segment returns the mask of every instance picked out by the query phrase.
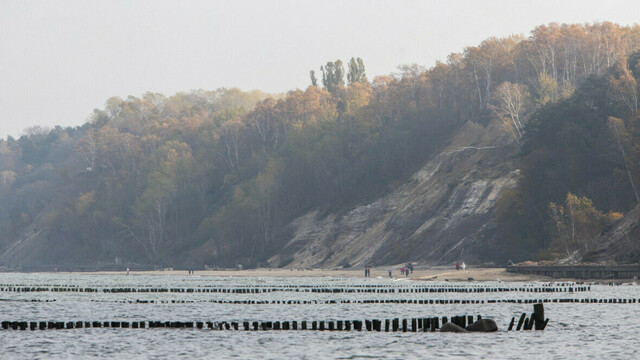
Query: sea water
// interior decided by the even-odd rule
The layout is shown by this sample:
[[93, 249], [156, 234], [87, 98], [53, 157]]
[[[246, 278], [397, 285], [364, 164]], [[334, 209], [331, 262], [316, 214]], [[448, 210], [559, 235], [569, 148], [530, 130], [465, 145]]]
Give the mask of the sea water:
[[[99, 358], [150, 359], [165, 358], [268, 359], [426, 359], [430, 358], [517, 359], [575, 359], [584, 358], [633, 359], [640, 348], [640, 302], [640, 286], [626, 284], [618, 286], [593, 285], [586, 292], [539, 292], [517, 291], [493, 292], [410, 292], [418, 288], [456, 287], [460, 289], [480, 287], [542, 288], [549, 283], [451, 282], [428, 282], [373, 278], [360, 279], [320, 278], [283, 278], [138, 275], [33, 274], [0, 273], [0, 288], [8, 290], [12, 288], [41, 287], [47, 291], [0, 291], [0, 321], [219, 321], [290, 321], [402, 319], [464, 315], [478, 315], [495, 320], [500, 330], [495, 333], [386, 332], [352, 331], [222, 331], [205, 329], [131, 328], [89, 328], [58, 330], [0, 330], [0, 359], [76, 359]], [[523, 303], [533, 299], [573, 299], [582, 303], [545, 303], [545, 317], [550, 319], [545, 331], [506, 331], [510, 321], [524, 312], [530, 315], [534, 306]], [[476, 304], [414, 304], [413, 300], [473, 300]], [[244, 294], [209, 292], [213, 289], [239, 289], [260, 289], [265, 292]], [[584, 303], [592, 299], [628, 299], [631, 303]], [[312, 292], [311, 289], [354, 289], [355, 292]], [[50, 291], [56, 289], [94, 289], [96, 292]], [[356, 292], [371, 288], [388, 289], [385, 293]], [[104, 292], [121, 288], [143, 290], [143, 292]], [[384, 300], [412, 300], [412, 303], [379, 303]], [[145, 292], [152, 289], [174, 289], [166, 292]], [[513, 303], [487, 302], [510, 299]], [[379, 300], [365, 305], [364, 300]]]

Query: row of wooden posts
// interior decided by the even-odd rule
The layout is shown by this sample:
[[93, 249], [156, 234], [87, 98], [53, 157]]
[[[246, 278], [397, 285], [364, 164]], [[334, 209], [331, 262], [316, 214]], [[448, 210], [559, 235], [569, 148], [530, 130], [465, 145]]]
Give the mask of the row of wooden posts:
[[[420, 288], [509, 288], [505, 284], [501, 285], [488, 286], [483, 283], [472, 283], [468, 284], [444, 283], [408, 286], [404, 284], [394, 284], [382, 283], [378, 284], [372, 283], [355, 283], [357, 284], [339, 285], [336, 287], [359, 288], [407, 288], [411, 287]], [[268, 284], [258, 284], [244, 285], [238, 284], [233, 288], [268, 288], [291, 289], [298, 289], [305, 288], [310, 289], [323, 287], [316, 284], [280, 284], [276, 286]], [[11, 287], [30, 287], [34, 286], [47, 287], [58, 287], [79, 288], [82, 286], [70, 284], [49, 284], [35, 285], [31, 284], [1, 283], [0, 288]], [[586, 285], [582, 282], [578, 283], [572, 282], [552, 282], [533, 285], [523, 285], [522, 287], [538, 288], [555, 287], [574, 287], [578, 285]], [[205, 286], [215, 288], [221, 288], [224, 286]], [[154, 287], [151, 285], [141, 285], [144, 287]], [[323, 286], [326, 288], [329, 286]]]
[[[181, 300], [173, 299], [169, 300], [155, 299], [117, 300], [98, 300], [92, 299], [91, 302], [110, 302], [130, 304], [182, 304], [205, 303], [244, 305], [321, 305], [344, 304], [408, 304], [431, 305], [444, 305], [459, 304], [463, 305], [474, 304], [508, 303], [517, 304], [553, 303], [616, 304], [631, 304], [640, 303], [640, 299], [632, 298], [612, 298], [606, 299], [582, 298], [563, 298], [561, 299], [504, 299], [482, 300], [424, 299], [374, 299], [352, 300], [224, 300], [220, 299], [202, 300]], [[56, 302], [56, 299], [6, 299], [3, 301], [26, 302]]]
[[580, 292], [591, 291], [590, 286], [562, 287], [539, 287], [533, 288], [527, 287], [513, 288], [504, 287], [468, 288], [429, 287], [415, 288], [210, 288], [206, 287], [200, 288], [155, 288], [151, 287], [133, 288], [117, 288], [61, 287], [14, 286], [10, 287], [0, 287], [0, 291], [5, 292], [76, 292], [95, 293], [99, 292], [108, 293], [215, 293], [238, 294], [251, 294], [288, 291], [293, 292], [332, 293], [478, 293], [511, 292], [551, 293], [560, 292]]
[[[69, 329], [92, 328], [128, 328], [139, 329], [166, 328], [177, 329], [186, 328], [199, 329], [222, 330], [260, 331], [273, 330], [301, 330], [324, 331], [355, 331], [400, 332], [437, 331], [440, 327], [440, 319], [444, 323], [450, 321], [462, 327], [473, 322], [473, 315], [452, 316], [450, 320], [445, 316], [441, 318], [433, 317], [402, 319], [397, 319], [347, 320], [295, 321], [245, 321], [241, 322], [235, 321], [228, 322], [200, 321], [72, 321], [65, 322], [55, 321], [1, 321], [1, 330], [28, 330]], [[479, 314], [477, 320], [482, 318]]]

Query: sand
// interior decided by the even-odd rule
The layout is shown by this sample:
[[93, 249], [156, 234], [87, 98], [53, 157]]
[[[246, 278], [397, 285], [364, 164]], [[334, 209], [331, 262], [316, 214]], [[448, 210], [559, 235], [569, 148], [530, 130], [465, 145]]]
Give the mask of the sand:
[[[452, 267], [446, 266], [438, 266], [420, 269], [416, 268], [408, 277], [401, 276], [400, 266], [393, 266], [392, 271], [393, 279], [402, 279], [426, 281], [499, 281], [548, 281], [552, 278], [540, 276], [508, 273], [505, 268], [477, 268], [469, 267], [465, 270], [456, 270]], [[242, 277], [321, 277], [344, 278], [364, 278], [364, 269], [266, 269], [231, 270], [201, 270], [195, 271], [195, 276]], [[188, 271], [184, 270], [160, 270], [158, 271], [131, 271], [129, 275], [185, 276], [189, 276]], [[371, 278], [377, 277], [388, 278], [388, 267], [380, 267], [371, 269]], [[127, 272], [78, 272], [81, 274], [121, 275]]]

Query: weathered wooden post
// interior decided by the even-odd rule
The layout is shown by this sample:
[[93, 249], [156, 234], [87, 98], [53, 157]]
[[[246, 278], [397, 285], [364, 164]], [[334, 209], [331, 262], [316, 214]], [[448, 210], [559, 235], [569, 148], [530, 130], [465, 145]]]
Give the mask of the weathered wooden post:
[[526, 315], [525, 313], [522, 313], [517, 325], [516, 330], [517, 331], [521, 330], [523, 323], [525, 319]]
[[374, 330], [380, 332], [381, 330], [381, 320], [373, 320], [373, 324]]
[[543, 303], [537, 303], [539, 304], [534, 304], [534, 312], [532, 316], [534, 321], [535, 330], [543, 330], [544, 328], [545, 323], [544, 314], [544, 307]]

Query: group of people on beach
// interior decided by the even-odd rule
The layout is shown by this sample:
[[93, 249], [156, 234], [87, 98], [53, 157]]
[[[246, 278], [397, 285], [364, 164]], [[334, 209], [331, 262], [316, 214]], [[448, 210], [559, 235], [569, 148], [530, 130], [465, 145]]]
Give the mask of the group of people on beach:
[[[413, 265], [410, 263], [406, 264], [408, 265], [402, 266], [400, 269], [402, 277], [403, 276], [408, 277], [410, 273], [413, 273]], [[389, 268], [388, 269], [388, 274], [389, 278], [393, 278], [393, 272], [391, 267]]]
[[466, 264], [464, 262], [460, 263], [458, 262], [454, 265], [456, 266], [456, 270], [458, 270], [462, 269], [464, 271], [466, 268]]
[[410, 273], [413, 273], [413, 265], [410, 263], [405, 266], [401, 267], [401, 275], [408, 277]]

